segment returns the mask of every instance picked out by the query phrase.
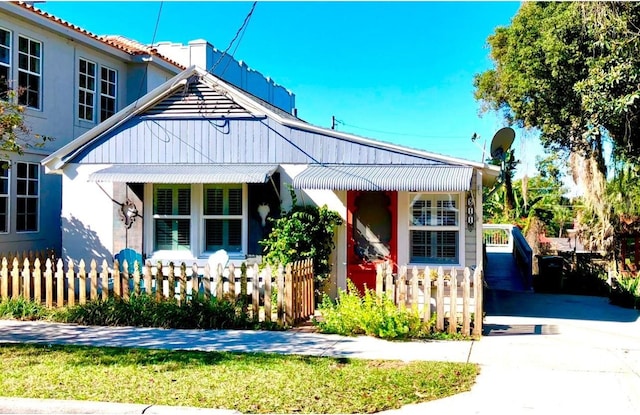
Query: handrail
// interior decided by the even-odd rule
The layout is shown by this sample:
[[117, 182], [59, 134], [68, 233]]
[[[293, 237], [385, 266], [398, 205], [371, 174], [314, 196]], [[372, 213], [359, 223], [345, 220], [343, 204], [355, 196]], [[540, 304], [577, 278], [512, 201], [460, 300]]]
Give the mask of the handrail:
[[511, 231], [514, 242], [514, 248], [513, 253], [516, 259], [516, 263], [521, 271], [525, 288], [530, 288], [532, 281], [532, 273], [533, 251], [517, 226], [513, 226]]
[[526, 288], [531, 287], [532, 277], [533, 251], [517, 226], [509, 224], [483, 224], [483, 240], [488, 252], [495, 252], [512, 253], [519, 269], [520, 269], [523, 282]]

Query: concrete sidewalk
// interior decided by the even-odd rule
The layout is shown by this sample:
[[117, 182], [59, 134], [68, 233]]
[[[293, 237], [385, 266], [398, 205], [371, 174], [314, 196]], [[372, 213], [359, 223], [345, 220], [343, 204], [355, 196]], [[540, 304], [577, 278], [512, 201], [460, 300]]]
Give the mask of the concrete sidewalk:
[[[443, 399], [384, 412], [388, 414], [432, 413], [479, 414], [547, 414], [565, 410], [571, 413], [594, 414], [611, 413], [627, 415], [640, 413], [640, 321], [638, 312], [609, 305], [606, 298], [526, 293], [490, 293], [488, 300], [489, 314], [485, 320], [486, 336], [479, 341], [390, 342], [368, 337], [347, 338], [339, 336], [290, 331], [284, 332], [172, 330], [123, 327], [90, 327], [34, 322], [0, 321], [0, 342], [92, 345], [214, 351], [267, 352], [357, 358], [472, 362], [481, 364], [481, 373], [471, 391]], [[228, 411], [134, 405], [75, 402], [0, 399], [0, 413], [179, 413], [234, 413]], [[498, 301], [491, 301], [491, 295], [506, 296]], [[18, 404], [24, 405], [14, 412], [6, 412]]]

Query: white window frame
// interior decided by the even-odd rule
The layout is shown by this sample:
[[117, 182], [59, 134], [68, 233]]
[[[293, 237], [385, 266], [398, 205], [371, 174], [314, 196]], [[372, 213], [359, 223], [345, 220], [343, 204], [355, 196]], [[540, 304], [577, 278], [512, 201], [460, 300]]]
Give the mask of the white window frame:
[[[118, 78], [118, 74], [116, 70], [105, 66], [100, 66], [100, 84], [99, 88], [100, 96], [100, 103], [99, 118], [100, 122], [104, 121], [113, 115], [117, 112], [117, 94]], [[109, 114], [108, 116], [104, 117], [105, 109], [103, 103], [103, 99], [112, 100], [113, 102], [113, 113]], [[103, 90], [103, 83], [113, 87], [113, 95], [108, 93], [108, 87], [106, 94]], [[109, 79], [109, 73], [113, 73], [114, 80], [112, 83]], [[103, 78], [103, 71], [107, 71], [107, 78]]]
[[[145, 254], [152, 260], [190, 260], [205, 259], [214, 252], [206, 251], [204, 220], [210, 216], [204, 216], [204, 188], [206, 184], [191, 184], [190, 244], [191, 250], [155, 250], [155, 226], [153, 220], [144, 221], [144, 246]], [[248, 224], [249, 220], [248, 209], [248, 187], [246, 183], [242, 183], [242, 201], [241, 252], [230, 252], [230, 257], [240, 259], [245, 258], [248, 251]], [[154, 183], [146, 183], [144, 189], [144, 217], [154, 218], [153, 208], [154, 196]]]
[[[40, 218], [40, 181], [41, 175], [40, 164], [38, 163], [19, 161], [13, 168], [15, 168], [16, 194], [15, 216], [16, 228], [16, 233], [30, 233], [39, 232]], [[30, 200], [35, 199], [36, 201], [36, 224], [35, 229], [18, 230], [19, 223], [18, 216], [21, 214], [18, 209], [18, 200], [20, 199]], [[18, 170], [20, 164], [25, 164], [27, 168], [26, 170], [28, 176], [20, 178]], [[19, 194], [18, 180], [25, 180], [25, 186], [26, 194]], [[29, 194], [29, 183], [35, 181], [36, 184], [35, 189], [35, 195]], [[37, 178], [30, 177], [30, 170], [29, 166], [36, 166]], [[27, 215], [27, 211], [23, 214]]]
[[[463, 199], [463, 193], [441, 193], [419, 192], [409, 192], [408, 197], [407, 209], [408, 217], [408, 228], [407, 239], [408, 259], [410, 263], [424, 265], [434, 265], [446, 267], [451, 266], [463, 266], [465, 245], [464, 236], [464, 224], [467, 220], [463, 217], [465, 212], [461, 207], [461, 202]], [[457, 232], [457, 247], [456, 258], [454, 262], [437, 261], [435, 262], [419, 262], [412, 258], [411, 246], [412, 246], [412, 231], [430, 231], [434, 232], [443, 231], [450, 231]], [[454, 200], [456, 204], [455, 209], [457, 211], [456, 224], [452, 225], [438, 224], [438, 211], [437, 202], [439, 201]], [[430, 223], [413, 223], [413, 200], [420, 196], [424, 200], [431, 201], [431, 219]]]
[[[248, 202], [243, 191], [241, 184], [206, 184], [202, 186], [202, 197], [201, 202], [202, 208], [201, 223], [202, 255], [212, 254], [215, 251], [207, 250], [206, 237], [206, 220], [212, 219], [233, 220], [241, 220], [241, 237], [247, 232], [247, 227], [242, 223], [244, 218], [245, 206]], [[205, 193], [205, 189], [208, 188], [218, 188], [223, 190], [223, 209], [228, 208], [229, 194], [229, 190], [233, 188], [236, 189], [240, 188], [241, 194], [242, 211], [239, 215], [225, 214], [225, 213], [217, 215], [207, 215], [204, 213]], [[225, 248], [231, 253], [242, 254], [242, 237], [241, 239], [241, 252], [229, 250], [231, 249]]]
[[[0, 183], [2, 183], [2, 181], [6, 181], [6, 193], [2, 193], [2, 187], [0, 184], [0, 204], [2, 203], [1, 201], [4, 200], [5, 206], [5, 221], [4, 226], [5, 230], [3, 231], [1, 227], [2, 225], [0, 220], [0, 234], [6, 234], [10, 232], [10, 228], [11, 220], [10, 222], [11, 208], [10, 198], [11, 192], [11, 177], [9, 165], [9, 161], [4, 160], [0, 160]], [[3, 168], [4, 165], [7, 168]]]
[[[6, 32], [9, 36], [9, 41], [8, 45], [0, 44], [0, 48], [7, 49], [7, 54], [8, 62], [2, 62], [0, 59], [0, 66], [6, 69], [7, 72], [6, 85], [0, 85], [0, 92], [5, 92], [9, 90], [11, 86], [10, 85], [12, 74], [12, 55], [13, 49], [12, 45], [13, 39], [13, 35], [12, 31], [7, 29], [3, 27], [0, 27], [0, 31]], [[1, 99], [6, 97], [0, 97]], [[1, 78], [0, 82], [2, 82]]]
[[[23, 35], [18, 35], [18, 82], [19, 87], [25, 88], [25, 91], [18, 95], [18, 102], [22, 105], [37, 110], [42, 110], [42, 75], [43, 61], [42, 57], [43, 53], [43, 44], [42, 42]], [[30, 91], [27, 87], [20, 84], [20, 75], [25, 73], [27, 77], [34, 76], [38, 78], [37, 93], [37, 106], [29, 106], [29, 95]], [[21, 39], [25, 39], [28, 43], [28, 51], [24, 52], [20, 51], [20, 46], [19, 46]], [[39, 56], [31, 55], [31, 44], [35, 43], [39, 45]], [[26, 56], [28, 64], [28, 68], [21, 68], [20, 63], [20, 56], [24, 56]], [[38, 64], [38, 71], [36, 72], [31, 70], [32, 59], [36, 59]]]
[[[77, 104], [78, 102], [77, 113], [78, 119], [82, 121], [94, 122], [96, 111], [96, 84], [97, 82], [96, 73], [98, 65], [93, 61], [80, 57], [78, 60], [78, 95]], [[81, 81], [83, 77], [86, 77], [85, 86], [81, 86]], [[93, 67], [93, 73], [89, 73], [88, 69], [91, 64]], [[93, 88], [88, 87], [90, 79], [93, 81]], [[85, 65], [85, 72], [82, 72], [81, 68], [84, 61]], [[89, 109], [91, 112], [91, 118], [86, 116]], [[85, 100], [82, 100], [81, 97], [84, 93]], [[91, 100], [86, 99], [90, 94]]]

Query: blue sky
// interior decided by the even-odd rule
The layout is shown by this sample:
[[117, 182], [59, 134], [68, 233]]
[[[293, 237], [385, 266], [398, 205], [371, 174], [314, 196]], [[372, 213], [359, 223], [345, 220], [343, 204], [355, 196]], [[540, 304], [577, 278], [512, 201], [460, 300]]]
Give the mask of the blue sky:
[[[333, 115], [340, 122], [336, 129], [367, 137], [480, 162], [484, 139], [488, 148], [493, 134], [504, 125], [494, 114], [478, 115], [479, 104], [473, 98], [473, 75], [491, 67], [485, 40], [497, 27], [508, 25], [521, 4], [517, 2], [259, 2], [233, 55], [295, 93], [299, 117], [311, 123], [330, 128]], [[144, 43], [152, 43], [159, 11], [162, 5], [155, 41], [186, 42], [204, 38], [221, 50], [225, 50], [251, 8], [252, 2], [48, 2], [36, 4], [42, 9], [97, 34], [119, 34]], [[515, 142], [516, 156], [523, 161], [519, 173], [534, 172], [535, 155], [542, 153], [536, 137], [524, 138], [519, 130]], [[476, 132], [481, 138], [473, 144], [470, 138]]]

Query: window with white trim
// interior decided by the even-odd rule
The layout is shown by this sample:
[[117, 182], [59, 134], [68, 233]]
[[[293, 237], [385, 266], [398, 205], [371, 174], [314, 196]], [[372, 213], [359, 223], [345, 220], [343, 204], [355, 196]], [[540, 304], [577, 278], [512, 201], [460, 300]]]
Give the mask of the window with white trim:
[[78, 96], [78, 119], [92, 122], [94, 121], [94, 117], [96, 77], [96, 63], [80, 58], [79, 61]]
[[9, 165], [7, 161], [0, 160], [0, 233], [7, 233], [9, 230]]
[[103, 66], [101, 67], [100, 96], [100, 121], [102, 122], [114, 114], [116, 110], [116, 98], [117, 74], [115, 70]]
[[16, 232], [29, 232], [38, 230], [39, 180], [40, 173], [39, 169], [40, 165], [37, 163], [17, 162], [16, 167]]
[[0, 98], [5, 99], [5, 95], [9, 88], [9, 84], [11, 76], [11, 32], [7, 30], [0, 28]]
[[34, 109], [41, 109], [41, 96], [42, 54], [42, 43], [19, 35], [18, 40], [18, 83], [20, 90], [18, 96], [18, 103]]
[[113, 69], [98, 64], [83, 58], [79, 58], [78, 67], [78, 118], [83, 121], [95, 122], [97, 117], [100, 123], [112, 116], [116, 111], [117, 89], [117, 71]]
[[411, 193], [409, 217], [410, 257], [410, 263], [459, 264], [460, 230], [460, 219], [459, 202], [460, 198], [458, 194], [441, 194]]
[[156, 184], [154, 188], [153, 218], [154, 222], [154, 250], [191, 250], [191, 185], [174, 185]]
[[223, 248], [229, 252], [240, 252], [242, 248], [243, 194], [242, 184], [232, 185], [226, 185], [212, 184], [204, 186], [203, 209], [204, 231], [204, 249], [208, 252], [212, 252]]

